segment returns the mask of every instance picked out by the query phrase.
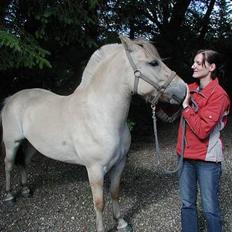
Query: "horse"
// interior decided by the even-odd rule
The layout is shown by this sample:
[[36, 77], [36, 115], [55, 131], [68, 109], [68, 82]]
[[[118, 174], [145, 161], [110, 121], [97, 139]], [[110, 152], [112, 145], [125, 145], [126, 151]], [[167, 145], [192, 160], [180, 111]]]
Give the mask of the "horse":
[[[142, 39], [132, 40], [124, 36], [120, 36], [121, 43], [108, 44], [104, 45], [95, 51], [90, 58], [83, 72], [81, 82], [71, 94], [66, 96], [59, 95], [47, 90], [38, 88], [22, 90], [5, 99], [1, 114], [2, 137], [5, 151], [6, 196], [4, 201], [9, 203], [15, 201], [15, 197], [11, 190], [10, 175], [14, 165], [18, 148], [26, 139], [34, 149], [47, 157], [64, 162], [86, 166], [96, 215], [96, 232], [104, 232], [103, 211], [104, 207], [103, 190], [104, 175], [110, 172], [110, 191], [112, 200], [113, 214], [118, 231], [131, 231], [132, 229], [120, 213], [119, 198], [119, 190], [120, 180], [125, 164], [126, 158], [131, 142], [131, 135], [127, 123], [128, 112], [133, 94], [138, 94], [155, 105], [158, 100], [180, 105], [186, 95], [186, 84], [178, 75], [163, 63], [156, 48], [148, 41]], [[22, 194], [26, 196], [31, 192], [27, 184], [27, 177], [24, 164], [21, 171]]]

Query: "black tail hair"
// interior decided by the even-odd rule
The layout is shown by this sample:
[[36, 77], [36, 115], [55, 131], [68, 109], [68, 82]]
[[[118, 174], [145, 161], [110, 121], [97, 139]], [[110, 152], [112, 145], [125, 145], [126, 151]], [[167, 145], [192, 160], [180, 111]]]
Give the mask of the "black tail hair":
[[2, 122], [1, 111], [3, 107], [3, 101], [0, 101], [0, 156], [2, 156], [4, 152], [3, 139], [3, 131]]
[[20, 144], [17, 150], [15, 160], [15, 165], [20, 166], [21, 166], [25, 167], [26, 163], [25, 160], [26, 162], [26, 156], [25, 149], [28, 144], [28, 140], [26, 139], [24, 139]]

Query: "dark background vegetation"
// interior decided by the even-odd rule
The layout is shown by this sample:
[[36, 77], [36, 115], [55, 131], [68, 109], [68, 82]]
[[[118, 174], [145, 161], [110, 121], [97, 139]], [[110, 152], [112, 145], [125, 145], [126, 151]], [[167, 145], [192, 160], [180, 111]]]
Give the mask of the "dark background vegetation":
[[[70, 94], [81, 81], [82, 72], [91, 54], [103, 44], [119, 42], [118, 35], [123, 33], [132, 39], [140, 37], [146, 38], [154, 43], [163, 58], [167, 58], [165, 62], [187, 82], [191, 82], [191, 66], [194, 53], [201, 48], [208, 48], [215, 49], [224, 55], [225, 72], [221, 82], [231, 97], [232, 91], [231, 79], [232, 67], [232, 2], [228, 0], [127, 0], [45, 0], [38, 1], [31, 0], [1, 0], [0, 7], [0, 98], [3, 99], [21, 89], [35, 87], [40, 87], [48, 89], [60, 94]], [[142, 115], [150, 112], [149, 108], [140, 100], [133, 98], [130, 116], [134, 121], [142, 121]]]

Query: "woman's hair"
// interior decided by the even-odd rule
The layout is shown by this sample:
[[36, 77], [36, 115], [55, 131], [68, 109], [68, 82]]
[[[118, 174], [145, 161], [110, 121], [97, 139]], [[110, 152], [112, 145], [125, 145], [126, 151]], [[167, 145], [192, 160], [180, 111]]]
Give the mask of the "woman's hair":
[[222, 59], [221, 54], [213, 50], [206, 49], [202, 49], [197, 51], [196, 55], [201, 54], [202, 54], [203, 57], [202, 64], [203, 65], [205, 66], [207, 61], [209, 64], [213, 64], [214, 63], [216, 67], [214, 71], [213, 71], [211, 75], [212, 79], [215, 79], [217, 77], [223, 77], [224, 73], [223, 67], [225, 66], [222, 63]]

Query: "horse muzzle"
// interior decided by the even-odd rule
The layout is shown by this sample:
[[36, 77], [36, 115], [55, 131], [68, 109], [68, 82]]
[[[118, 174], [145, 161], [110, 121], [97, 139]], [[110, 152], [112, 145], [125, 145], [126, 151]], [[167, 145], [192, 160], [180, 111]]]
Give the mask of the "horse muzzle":
[[165, 92], [170, 96], [170, 100], [169, 101], [170, 104], [175, 104], [180, 105], [183, 101], [185, 97], [187, 92], [186, 83], [180, 79], [177, 81], [179, 82], [169, 86]]

